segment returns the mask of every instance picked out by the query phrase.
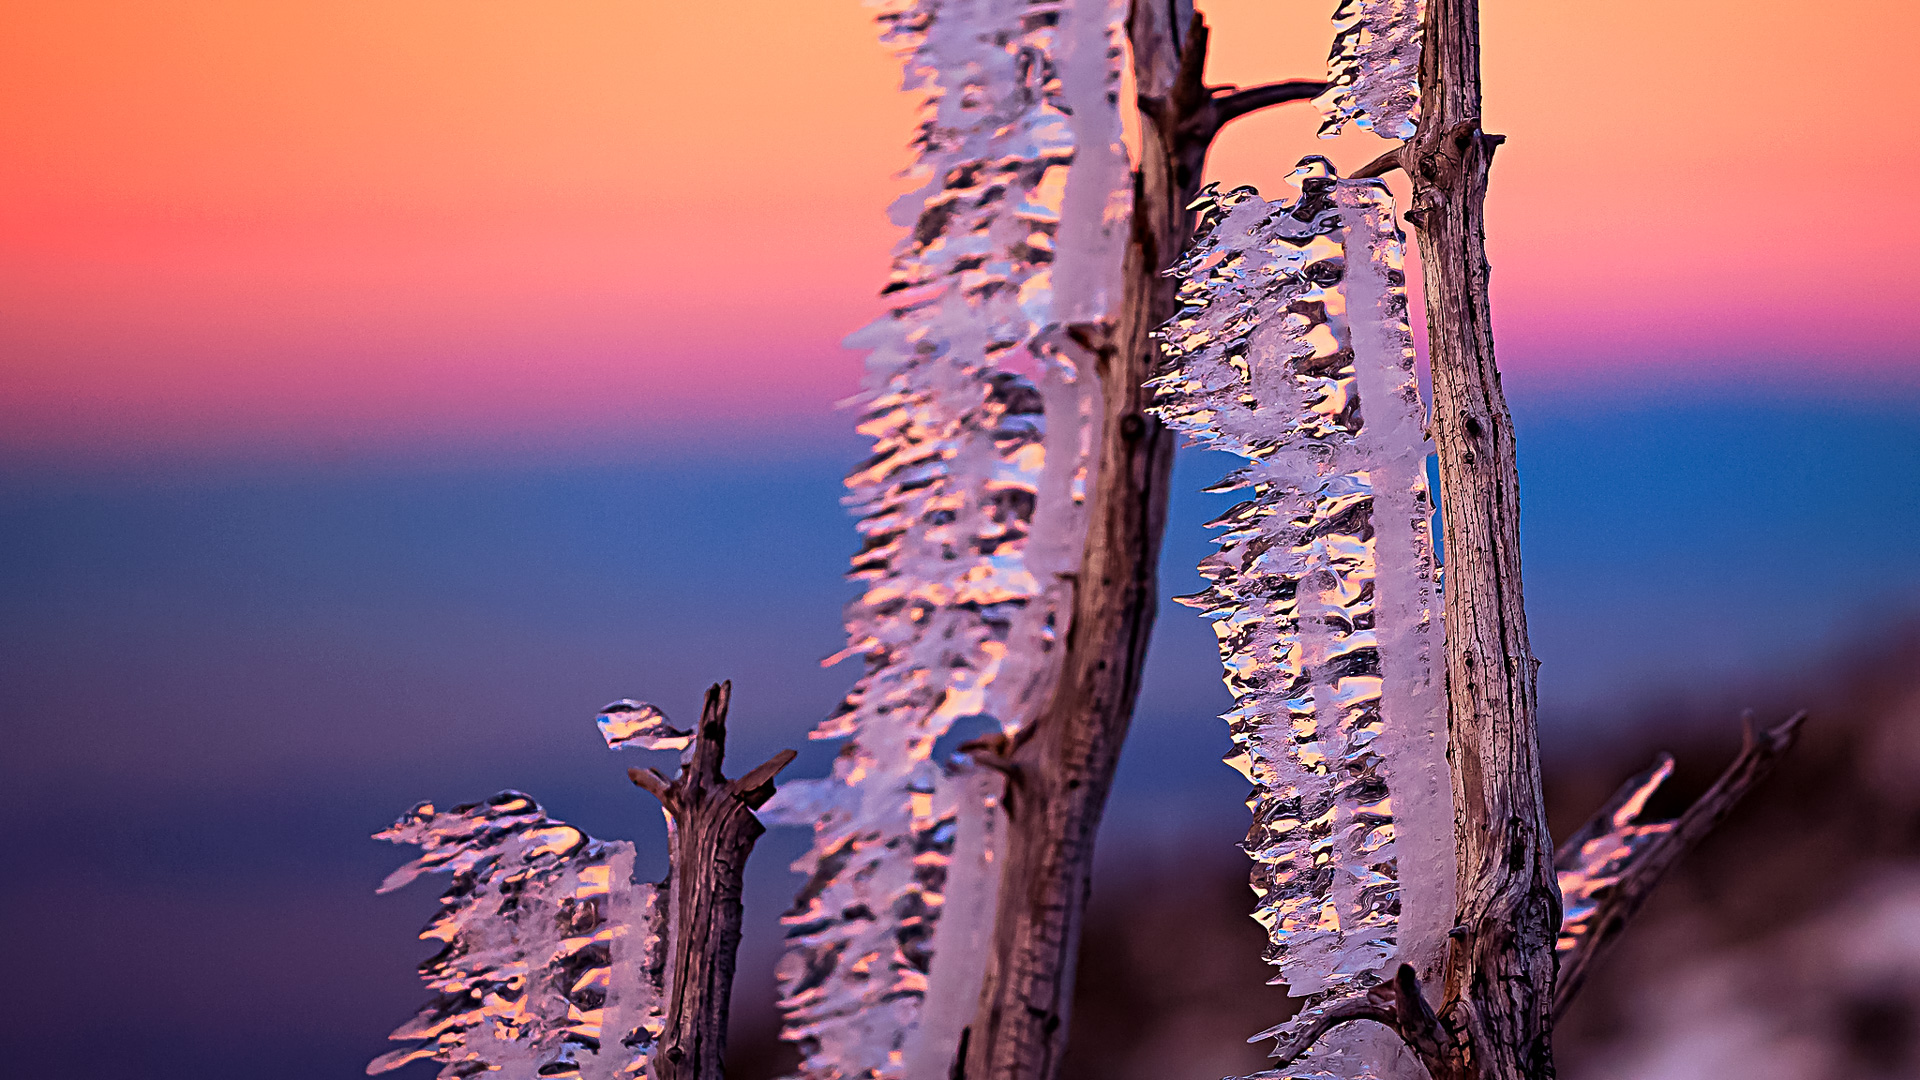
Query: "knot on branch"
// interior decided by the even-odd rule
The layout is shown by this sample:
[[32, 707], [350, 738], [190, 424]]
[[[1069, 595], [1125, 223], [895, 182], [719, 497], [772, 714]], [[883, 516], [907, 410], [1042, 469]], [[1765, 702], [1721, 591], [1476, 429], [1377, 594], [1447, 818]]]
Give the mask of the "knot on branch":
[[1506, 136], [1481, 131], [1479, 117], [1471, 117], [1432, 134], [1423, 132], [1385, 152], [1353, 173], [1355, 179], [1380, 178], [1396, 170], [1404, 170], [1415, 183], [1414, 204], [1405, 214], [1406, 219], [1417, 225], [1428, 210], [1446, 205], [1462, 187], [1472, 172], [1484, 177], [1496, 148], [1505, 142]]

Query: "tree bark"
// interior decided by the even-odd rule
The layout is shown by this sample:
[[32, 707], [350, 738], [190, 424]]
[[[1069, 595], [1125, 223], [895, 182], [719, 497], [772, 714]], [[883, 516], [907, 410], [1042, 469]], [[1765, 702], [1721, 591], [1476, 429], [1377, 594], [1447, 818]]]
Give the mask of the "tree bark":
[[1007, 854], [993, 941], [979, 1008], [956, 1051], [955, 1080], [1052, 1080], [1061, 1062], [1096, 833], [1134, 705], [1157, 601], [1157, 567], [1174, 445], [1171, 432], [1145, 411], [1150, 395], [1141, 385], [1157, 368], [1158, 348], [1150, 333], [1175, 312], [1175, 282], [1163, 276], [1192, 233], [1193, 215], [1185, 209], [1197, 188], [1205, 144], [1195, 153], [1181, 123], [1200, 107], [1199, 57], [1204, 55], [1204, 33], [1191, 34], [1190, 9], [1178, 0], [1137, 0], [1129, 19], [1143, 119], [1141, 167], [1136, 174], [1131, 232], [1125, 254], [1123, 307], [1112, 327], [1074, 327], [1076, 340], [1096, 355], [1104, 400], [1103, 436], [1084, 559], [1078, 578], [1061, 677], [1050, 703], [1004, 753], [1009, 776]]
[[764, 828], [752, 812], [774, 794], [772, 779], [796, 754], [787, 749], [732, 783], [722, 775], [730, 681], [710, 688], [690, 756], [672, 783], [651, 769], [630, 769], [632, 781], [655, 795], [666, 809], [669, 835], [668, 950], [666, 977], [667, 1015], [652, 1067], [656, 1080], [722, 1080], [731, 987], [741, 935], [743, 875], [746, 861]]
[[1515, 439], [1493, 352], [1484, 235], [1484, 208], [1490, 159], [1501, 138], [1479, 130], [1481, 103], [1477, 0], [1428, 0], [1423, 41], [1420, 130], [1399, 157], [1413, 181], [1413, 204], [1406, 217], [1417, 226], [1424, 276], [1433, 390], [1432, 428], [1437, 450], [1445, 553], [1446, 673], [1458, 860], [1456, 921], [1439, 1012], [1454, 1037], [1439, 1080], [1544, 1080], [1554, 1075], [1551, 1041], [1554, 951], [1561, 909], [1542, 795], [1535, 717], [1535, 661], [1529, 647], [1522, 591]]

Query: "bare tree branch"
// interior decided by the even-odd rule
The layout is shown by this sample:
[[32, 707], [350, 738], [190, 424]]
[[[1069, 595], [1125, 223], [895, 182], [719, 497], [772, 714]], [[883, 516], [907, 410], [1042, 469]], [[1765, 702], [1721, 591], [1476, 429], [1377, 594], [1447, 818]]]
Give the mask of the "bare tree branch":
[[709, 688], [691, 752], [672, 783], [652, 769], [630, 769], [629, 778], [660, 800], [668, 815], [670, 868], [668, 901], [674, 928], [666, 970], [667, 1016], [654, 1066], [658, 1080], [721, 1080], [731, 987], [741, 934], [742, 880], [746, 860], [764, 828], [751, 811], [773, 794], [773, 778], [796, 754], [787, 749], [730, 784], [722, 774], [730, 681]]
[[1352, 173], [1350, 177], [1356, 179], [1377, 178], [1382, 177], [1395, 170], [1403, 167], [1401, 158], [1404, 148], [1404, 144], [1387, 151]]
[[1485, 203], [1495, 137], [1481, 132], [1479, 0], [1426, 0], [1421, 40], [1418, 130], [1396, 156], [1412, 182], [1412, 204], [1403, 217], [1417, 227], [1424, 287], [1442, 527], [1448, 562], [1445, 580], [1445, 680], [1457, 852], [1455, 926], [1440, 1009], [1458, 1038], [1441, 1061], [1428, 1065], [1434, 1080], [1545, 1080], [1553, 1076], [1551, 999], [1560, 904], [1544, 807], [1536, 723], [1536, 668], [1527, 630], [1520, 539], [1520, 497], [1514, 429], [1495, 358], [1485, 237]]
[[1229, 122], [1258, 110], [1289, 102], [1314, 99], [1326, 91], [1329, 85], [1326, 81], [1303, 80], [1291, 80], [1244, 88], [1230, 87], [1214, 88], [1211, 98], [1214, 132]]
[[[1090, 881], [1095, 838], [1132, 714], [1156, 609], [1158, 554], [1164, 528], [1174, 441], [1169, 429], [1146, 411], [1154, 394], [1143, 385], [1162, 365], [1153, 331], [1177, 313], [1176, 282], [1165, 274], [1192, 240], [1195, 201], [1210, 144], [1221, 123], [1221, 96], [1202, 78], [1209, 31], [1188, 0], [1134, 0], [1127, 22], [1142, 125], [1132, 220], [1123, 265], [1124, 299], [1110, 324], [1069, 328], [1100, 378], [1102, 415], [1097, 484], [1087, 498], [1089, 525], [1057, 687], [1047, 706], [1012, 740], [968, 745], [975, 760], [1010, 777], [1003, 808], [1008, 820], [1003, 879], [979, 1005], [955, 1052], [952, 1074], [971, 1080], [1053, 1080], [1064, 1056], [1076, 958]], [[1295, 82], [1228, 93], [1232, 115], [1309, 95], [1309, 84]]]
[[1553, 1003], [1554, 1018], [1562, 1016], [1599, 958], [1612, 945], [1669, 869], [1718, 826], [1753, 788], [1763, 781], [1795, 742], [1807, 715], [1803, 710], [1770, 729], [1758, 730], [1751, 711], [1743, 715], [1743, 745], [1739, 754], [1708, 791], [1674, 822], [1674, 829], [1649, 846], [1622, 872], [1620, 880], [1601, 902], [1588, 933], [1574, 948], [1560, 958]]

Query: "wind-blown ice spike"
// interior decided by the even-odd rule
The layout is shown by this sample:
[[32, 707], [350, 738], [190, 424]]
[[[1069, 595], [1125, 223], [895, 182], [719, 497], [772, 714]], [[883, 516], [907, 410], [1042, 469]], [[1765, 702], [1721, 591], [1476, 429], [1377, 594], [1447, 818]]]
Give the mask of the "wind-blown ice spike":
[[[1170, 365], [1154, 382], [1157, 413], [1198, 444], [1232, 452], [1248, 461], [1214, 490], [1251, 489], [1251, 497], [1217, 518], [1219, 551], [1200, 565], [1210, 587], [1183, 600], [1212, 620], [1236, 707], [1226, 715], [1235, 749], [1229, 760], [1255, 783], [1247, 851], [1254, 860], [1255, 917], [1270, 930], [1269, 958], [1292, 993], [1320, 999], [1371, 985], [1403, 961], [1431, 981], [1452, 919], [1454, 870], [1444, 708], [1433, 669], [1440, 636], [1420, 403], [1406, 309], [1400, 238], [1387, 191], [1376, 181], [1339, 180], [1323, 159], [1308, 158], [1296, 174], [1303, 192], [1293, 202], [1267, 202], [1251, 189], [1209, 193], [1201, 238], [1179, 267], [1181, 312], [1160, 331]], [[1328, 1067], [1310, 1054], [1297, 1075]]]
[[419, 1042], [375, 1060], [366, 1071], [375, 1075], [421, 1059], [443, 1062], [442, 1080], [483, 1072], [507, 1080], [576, 1076], [586, 1080], [631, 1080], [642, 1076], [663, 1022], [664, 923], [655, 886], [631, 883], [635, 850], [630, 843], [599, 841], [546, 815], [529, 796], [508, 790], [487, 801], [442, 812], [423, 802], [376, 838], [420, 846], [421, 856], [389, 876], [378, 891], [392, 891], [431, 871], [453, 875], [439, 912], [420, 936], [443, 943], [442, 951], [421, 966], [422, 977], [438, 996], [391, 1038]]
[[943, 921], [949, 895], [992, 897], [995, 780], [934, 756], [935, 743], [958, 721], [979, 718], [1007, 732], [1028, 723], [1051, 689], [1071, 608], [1071, 576], [1081, 557], [1101, 401], [1095, 373], [1067, 327], [1104, 322], [1117, 302], [1130, 187], [1117, 107], [1123, 6], [1101, 0], [889, 0], [880, 7], [884, 38], [902, 52], [906, 89], [925, 99], [911, 176], [922, 186], [894, 205], [894, 220], [908, 230], [895, 252], [886, 315], [848, 340], [869, 351], [859, 430], [874, 440], [873, 454], [846, 479], [864, 546], [852, 567], [865, 592], [847, 607], [848, 650], [867, 666], [838, 711], [813, 734], [848, 740], [827, 779], [786, 783], [761, 818], [814, 827], [814, 847], [795, 867], [809, 879], [786, 917], [790, 948], [779, 969], [786, 1037], [799, 1044], [808, 1079], [896, 1077], [944, 1067], [963, 1012], [928, 995], [976, 998], [980, 973], [958, 970], [979, 957], [956, 948], [952, 963], [938, 961], [945, 936], [974, 937], [978, 927]]
[[1674, 759], [1665, 757], [1642, 777], [1606, 820], [1606, 830], [1578, 839], [1571, 847], [1570, 858], [1560, 859], [1556, 877], [1563, 899], [1563, 917], [1554, 949], [1563, 956], [1577, 947], [1593, 930], [1601, 902], [1619, 882], [1623, 872], [1647, 847], [1675, 830], [1676, 821], [1642, 823], [1641, 818], [1649, 799], [1673, 773]]
[[1334, 39], [1329, 61], [1329, 87], [1317, 101], [1326, 117], [1319, 132], [1324, 137], [1339, 133], [1348, 122], [1392, 140], [1412, 137], [1418, 121], [1420, 56], [1425, 3], [1421, 0], [1341, 0], [1333, 15]]

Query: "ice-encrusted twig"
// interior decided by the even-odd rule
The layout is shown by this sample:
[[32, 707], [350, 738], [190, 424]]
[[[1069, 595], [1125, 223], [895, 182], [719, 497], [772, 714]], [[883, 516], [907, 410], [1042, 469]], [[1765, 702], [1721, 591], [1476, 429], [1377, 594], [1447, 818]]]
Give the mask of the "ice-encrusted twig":
[[1322, 160], [1302, 164], [1302, 195], [1293, 203], [1269, 203], [1247, 188], [1210, 198], [1207, 230], [1181, 267], [1183, 311], [1163, 332], [1172, 367], [1156, 381], [1161, 415], [1197, 442], [1238, 454], [1250, 462], [1215, 489], [1252, 488], [1253, 496], [1219, 518], [1221, 552], [1201, 564], [1210, 588], [1184, 600], [1213, 620], [1236, 707], [1227, 717], [1237, 753], [1229, 760], [1256, 785], [1247, 851], [1255, 861], [1256, 917], [1270, 930], [1268, 957], [1296, 995], [1363, 990], [1400, 962], [1434, 977], [1452, 915], [1452, 814], [1441, 703], [1432, 672], [1437, 626], [1419, 401], [1391, 203], [1377, 181], [1341, 181]]
[[735, 962], [741, 934], [743, 876], [746, 860], [763, 828], [753, 812], [774, 794], [773, 779], [796, 755], [787, 749], [733, 781], [724, 778], [725, 727], [731, 692], [730, 681], [708, 689], [701, 718], [677, 777], [670, 782], [650, 768], [630, 768], [629, 778], [659, 799], [667, 815], [670, 869], [667, 905], [670, 914], [664, 986], [668, 1000], [652, 1068], [654, 1080], [721, 1080]]
[[772, 777], [796, 755], [786, 750], [729, 784], [721, 774], [730, 683], [710, 689], [697, 731], [678, 731], [653, 705], [621, 700], [601, 711], [600, 728], [611, 748], [685, 749], [679, 776], [671, 783], [652, 769], [630, 769], [632, 781], [659, 797], [667, 814], [672, 871], [660, 886], [633, 882], [634, 845], [599, 841], [547, 815], [530, 797], [512, 790], [444, 813], [423, 802], [376, 838], [420, 846], [421, 855], [389, 876], [378, 891], [390, 892], [431, 871], [454, 875], [438, 915], [421, 935], [445, 946], [420, 969], [438, 998], [392, 1037], [421, 1043], [383, 1056], [367, 1069], [376, 1074], [419, 1060], [440, 1060], [444, 1079], [494, 1071], [504, 1080], [573, 1076], [586, 1080], [719, 1080], [732, 972], [739, 942], [741, 872], [761, 827], [751, 812], [773, 795]]
[[662, 1029], [664, 917], [654, 885], [632, 883], [634, 848], [626, 842], [601, 842], [549, 816], [527, 795], [508, 790], [487, 801], [442, 812], [423, 802], [376, 838], [420, 846], [422, 855], [388, 877], [378, 891], [389, 892], [428, 872], [449, 872], [453, 879], [422, 939], [441, 941], [442, 951], [421, 966], [421, 974], [438, 997], [391, 1037], [419, 1043], [383, 1056], [367, 1067], [371, 1075], [419, 1060], [441, 1061], [443, 1079], [489, 1071], [504, 1080], [529, 1080], [574, 1070], [585, 1080], [611, 1080], [641, 1076]]
[[1672, 772], [1672, 758], [1665, 756], [1647, 771], [1629, 780], [1556, 854], [1557, 875], [1566, 910], [1556, 944], [1558, 960], [1553, 1007], [1555, 1017], [1562, 1015], [1605, 950], [1613, 943], [1669, 869], [1727, 817], [1748, 792], [1764, 780], [1793, 745], [1808, 714], [1799, 712], [1771, 728], [1759, 729], [1751, 712], [1742, 716], [1743, 742], [1741, 752], [1709, 789], [1674, 821], [1647, 825], [1638, 821], [1651, 795]]
[[[904, 60], [907, 90], [925, 95], [913, 175], [923, 186], [894, 205], [894, 220], [911, 230], [896, 250], [886, 316], [848, 340], [870, 351], [860, 431], [874, 439], [874, 455], [847, 477], [865, 546], [853, 566], [866, 591], [847, 608], [848, 656], [862, 656], [867, 670], [815, 737], [848, 740], [829, 778], [793, 785], [768, 810], [773, 819], [815, 828], [814, 849], [795, 866], [809, 878], [786, 917], [790, 948], [779, 969], [786, 1037], [800, 1045], [804, 1077], [891, 1077], [918, 1070], [947, 1074], [934, 1028], [955, 1036], [979, 990], [979, 942], [946, 952], [948, 938], [977, 939], [979, 927], [941, 922], [952, 896], [992, 896], [999, 777], [973, 765], [934, 757], [935, 744], [962, 719], [1002, 732], [1020, 729], [1052, 690], [1085, 540], [1085, 498], [1094, 477], [1101, 399], [1092, 356], [1079, 340], [1106, 320], [1117, 303], [1130, 188], [1117, 108], [1120, 8], [1106, 0], [1037, 5], [1021, 0], [887, 0], [879, 18]], [[970, 999], [944, 1005], [930, 993]]]

